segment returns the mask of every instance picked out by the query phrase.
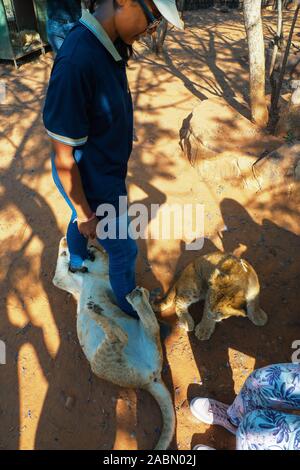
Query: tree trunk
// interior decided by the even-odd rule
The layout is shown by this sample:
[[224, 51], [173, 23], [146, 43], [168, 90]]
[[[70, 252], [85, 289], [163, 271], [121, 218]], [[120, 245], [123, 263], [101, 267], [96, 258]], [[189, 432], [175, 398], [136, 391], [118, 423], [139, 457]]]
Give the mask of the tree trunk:
[[168, 22], [164, 19], [163, 19], [159, 28], [157, 42], [157, 51], [158, 55], [161, 51], [162, 53], [164, 42], [166, 37], [168, 26]]
[[162, 52], [164, 43], [166, 36], [168, 28], [168, 24], [167, 19], [163, 18], [160, 25], [159, 26], [156, 31], [152, 34], [151, 39], [151, 49], [158, 55]]
[[300, 9], [300, 0], [298, 0], [298, 5], [296, 8], [293, 19], [289, 34], [289, 36], [284, 56], [280, 72], [280, 74], [277, 86], [272, 100], [271, 107], [272, 115], [276, 115], [278, 106], [278, 102], [280, 97], [280, 94], [284, 77], [287, 62], [289, 54], [292, 41], [292, 39], [295, 27], [298, 17]]
[[268, 120], [268, 112], [265, 93], [265, 62], [264, 43], [262, 22], [261, 13], [261, 0], [244, 0], [244, 16], [245, 26], [248, 42], [250, 73], [250, 100], [252, 121], [261, 127], [266, 127]]
[[278, 44], [282, 37], [283, 20], [282, 15], [282, 0], [277, 0], [277, 30], [276, 34], [274, 38], [274, 46], [273, 51], [270, 68], [269, 75], [271, 77], [273, 73], [276, 60], [278, 52]]

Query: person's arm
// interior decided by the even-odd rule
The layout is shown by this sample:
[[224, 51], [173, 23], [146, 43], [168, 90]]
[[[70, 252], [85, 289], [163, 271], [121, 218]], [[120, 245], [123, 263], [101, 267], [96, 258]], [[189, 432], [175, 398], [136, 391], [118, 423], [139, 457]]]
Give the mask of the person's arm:
[[71, 201], [77, 213], [77, 222], [79, 231], [85, 236], [95, 238], [98, 219], [95, 218], [87, 222], [86, 221], [92, 217], [93, 213], [89, 205], [84, 192], [78, 167], [73, 155], [73, 147], [57, 141], [51, 138], [55, 153], [55, 163], [58, 175], [64, 189], [67, 195]]
[[90, 208], [85, 196], [78, 167], [73, 155], [73, 147], [52, 139], [51, 138], [55, 153], [55, 163], [58, 175], [65, 191], [67, 195], [70, 199], [74, 206], [78, 217], [78, 219], [84, 220], [90, 218], [92, 214], [92, 210]]
[[98, 219], [87, 221], [93, 214], [85, 195], [78, 167], [73, 155], [73, 148], [84, 146], [88, 140], [90, 125], [90, 116], [89, 112], [93, 99], [92, 78], [86, 65], [84, 57], [80, 57], [77, 64], [67, 59], [61, 59], [54, 63], [47, 92], [43, 114], [43, 119], [46, 131], [51, 139], [55, 153], [55, 162], [59, 178], [66, 193], [73, 204], [77, 214], [79, 231], [84, 235], [94, 238]]

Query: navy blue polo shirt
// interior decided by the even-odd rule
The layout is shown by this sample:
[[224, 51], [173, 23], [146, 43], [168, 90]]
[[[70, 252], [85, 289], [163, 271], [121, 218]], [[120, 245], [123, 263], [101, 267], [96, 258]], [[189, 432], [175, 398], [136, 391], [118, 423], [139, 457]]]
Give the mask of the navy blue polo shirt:
[[73, 154], [79, 169], [85, 194], [93, 211], [102, 203], [112, 203], [117, 209], [119, 195], [127, 195], [125, 180], [127, 173], [127, 164], [132, 150], [133, 132], [133, 114], [132, 101], [126, 74], [126, 66], [108, 35], [92, 14], [85, 10], [81, 18], [68, 35], [58, 53], [51, 74], [43, 114], [44, 124], [48, 134], [51, 138], [73, 147]]

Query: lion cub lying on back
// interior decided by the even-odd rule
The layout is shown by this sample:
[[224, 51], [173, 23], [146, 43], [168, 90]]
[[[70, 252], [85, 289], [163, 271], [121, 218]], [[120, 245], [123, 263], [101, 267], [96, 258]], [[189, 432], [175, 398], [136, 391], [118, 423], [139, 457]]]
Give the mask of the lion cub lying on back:
[[208, 340], [214, 331], [216, 323], [231, 316], [247, 316], [256, 326], [264, 326], [267, 321], [267, 314], [260, 308], [259, 299], [260, 286], [256, 272], [248, 262], [229, 253], [216, 252], [198, 257], [184, 269], [180, 276], [168, 293], [160, 302], [154, 300], [152, 307], [157, 312], [163, 311], [174, 303], [177, 315], [182, 326], [188, 331], [194, 331], [194, 321], [188, 311], [188, 307], [199, 300], [205, 299], [204, 311], [202, 321], [195, 327], [195, 334], [199, 340]]
[[84, 264], [89, 270], [85, 273], [70, 273], [69, 268], [69, 253], [65, 237], [60, 243], [55, 275], [53, 281], [54, 285], [72, 294], [77, 302], [77, 333], [80, 344], [91, 366], [92, 371], [100, 378], [109, 381], [118, 386], [147, 390], [157, 402], [160, 407], [162, 415], [162, 425], [159, 439], [156, 445], [155, 450], [166, 450], [172, 439], [175, 427], [175, 415], [170, 394], [161, 377], [163, 361], [163, 356], [159, 332], [159, 325], [149, 302], [149, 293], [144, 287], [137, 287], [125, 297], [138, 314], [139, 319], [131, 318], [118, 307], [109, 279], [109, 262], [107, 253], [99, 247], [90, 247], [90, 251], [94, 256], [95, 260], [85, 260]]

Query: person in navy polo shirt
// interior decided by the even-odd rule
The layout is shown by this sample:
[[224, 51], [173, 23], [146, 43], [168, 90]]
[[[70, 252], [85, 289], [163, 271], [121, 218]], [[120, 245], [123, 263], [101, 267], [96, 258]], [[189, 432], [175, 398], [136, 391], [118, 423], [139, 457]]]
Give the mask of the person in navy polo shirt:
[[[83, 265], [83, 261], [88, 258], [87, 239], [96, 237], [96, 228], [99, 221], [96, 212], [100, 205], [109, 204], [115, 209], [116, 237], [98, 238], [99, 242], [108, 253], [110, 282], [118, 304], [123, 311], [137, 318], [137, 314], [124, 297], [135, 288], [135, 264], [137, 253], [137, 246], [128, 229], [129, 222], [127, 208], [120, 214], [119, 209], [119, 197], [127, 195], [126, 184], [127, 164], [132, 150], [133, 130], [133, 114], [132, 101], [126, 74], [126, 63], [132, 49], [132, 45], [141, 35], [154, 32], [163, 14], [167, 21], [183, 30], [183, 25], [177, 10], [175, 0], [101, 0], [96, 2], [94, 15], [84, 9], [81, 18], [68, 35], [60, 48], [55, 60], [50, 79], [43, 114], [44, 125], [53, 145], [52, 172], [55, 183], [71, 209], [71, 218], [67, 231], [67, 241], [70, 254], [70, 270], [84, 272], [88, 269]], [[124, 224], [126, 237], [120, 235], [121, 227], [124, 233]]]

